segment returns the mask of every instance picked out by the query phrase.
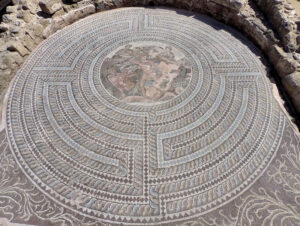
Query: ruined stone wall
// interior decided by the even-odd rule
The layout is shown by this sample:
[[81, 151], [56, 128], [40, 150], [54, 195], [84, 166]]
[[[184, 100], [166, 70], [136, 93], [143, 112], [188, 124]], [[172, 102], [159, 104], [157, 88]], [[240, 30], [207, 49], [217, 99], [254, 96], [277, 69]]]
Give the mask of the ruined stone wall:
[[146, 5], [169, 6], [207, 14], [236, 28], [256, 44], [263, 52], [271, 64], [275, 69], [286, 92], [291, 99], [295, 108], [299, 115], [300, 109], [300, 21], [293, 7], [285, 0], [169, 0], [39, 0], [13, 0], [13, 6], [8, 6], [5, 14], [0, 25], [0, 95], [3, 96], [10, 82], [30, 52], [43, 40], [64, 27], [80, 19], [96, 12], [120, 7], [129, 6]]

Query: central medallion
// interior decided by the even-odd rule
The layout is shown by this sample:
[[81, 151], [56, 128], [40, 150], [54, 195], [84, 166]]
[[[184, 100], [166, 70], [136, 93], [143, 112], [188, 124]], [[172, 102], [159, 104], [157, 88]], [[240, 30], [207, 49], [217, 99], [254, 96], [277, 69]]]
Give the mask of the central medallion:
[[101, 67], [101, 82], [109, 94], [125, 103], [134, 104], [150, 105], [164, 102], [170, 100], [179, 95], [184, 91], [190, 82], [191, 74], [191, 65], [184, 54], [174, 47], [163, 43], [153, 42], [143, 42], [141, 41], [128, 44], [120, 47], [107, 56]]

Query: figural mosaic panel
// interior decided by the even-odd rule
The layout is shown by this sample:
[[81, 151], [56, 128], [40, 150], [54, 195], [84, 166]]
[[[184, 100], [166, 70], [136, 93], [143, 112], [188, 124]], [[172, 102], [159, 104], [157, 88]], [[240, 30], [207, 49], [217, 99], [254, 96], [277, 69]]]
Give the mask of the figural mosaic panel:
[[189, 66], [189, 61], [183, 56], [181, 57], [179, 51], [175, 56], [172, 46], [164, 46], [163, 43], [157, 43], [157, 45], [149, 45], [149, 42], [134, 42], [131, 44], [135, 45], [139, 44], [139, 46], [133, 47], [131, 45], [127, 45], [119, 50], [111, 57], [106, 58], [102, 65], [102, 69], [100, 73], [100, 78], [105, 89], [109, 91], [109, 93], [126, 103], [137, 103], [141, 104], [154, 103], [166, 101], [182, 93], [189, 83], [191, 69]]
[[247, 189], [264, 171], [275, 155], [280, 143], [286, 120], [276, 101], [272, 97], [271, 90], [261, 64], [249, 49], [250, 44], [236, 33], [208, 17], [162, 9], [127, 8], [94, 15], [72, 25], [52, 36], [40, 45], [18, 73], [9, 97], [7, 113], [7, 134], [13, 154], [19, 166], [35, 186], [58, 204], [84, 216], [110, 223], [139, 224], [144, 223], [153, 224], [174, 222], [199, 216], [225, 204]]

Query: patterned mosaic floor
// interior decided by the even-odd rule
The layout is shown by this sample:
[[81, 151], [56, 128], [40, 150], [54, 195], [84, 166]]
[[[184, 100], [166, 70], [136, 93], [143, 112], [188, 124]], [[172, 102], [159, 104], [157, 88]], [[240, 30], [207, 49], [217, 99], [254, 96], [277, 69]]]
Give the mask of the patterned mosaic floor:
[[235, 31], [207, 17], [180, 11], [161, 9], [128, 8], [97, 14], [82, 20], [53, 35], [39, 46], [19, 72], [10, 92], [6, 115], [7, 129], [1, 133], [0, 162], [0, 219], [4, 222], [11, 222], [42, 225], [86, 225], [113, 224], [156, 225], [165, 223], [207, 225], [299, 225], [300, 221], [300, 153], [299, 137], [293, 129], [288, 119], [273, 96], [271, 85], [266, 75], [266, 70], [255, 54], [255, 48]]

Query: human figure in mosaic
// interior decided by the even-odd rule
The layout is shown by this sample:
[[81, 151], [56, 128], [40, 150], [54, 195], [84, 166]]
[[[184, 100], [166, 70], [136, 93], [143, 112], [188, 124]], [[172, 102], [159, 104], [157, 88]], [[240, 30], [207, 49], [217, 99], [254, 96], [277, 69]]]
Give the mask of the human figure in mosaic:
[[108, 76], [106, 73], [102, 73], [103, 79], [107, 82], [103, 82], [104, 86], [109, 86], [108, 83], [115, 87], [113, 95], [118, 98], [127, 103], [149, 103], [168, 100], [178, 95], [184, 90], [188, 83], [188, 74], [192, 71], [183, 65], [184, 59], [176, 59], [171, 47], [165, 47], [165, 48], [153, 46], [137, 47], [133, 47], [130, 45], [126, 45], [123, 49], [117, 51], [113, 57], [109, 59], [111, 68], [107, 70]]

